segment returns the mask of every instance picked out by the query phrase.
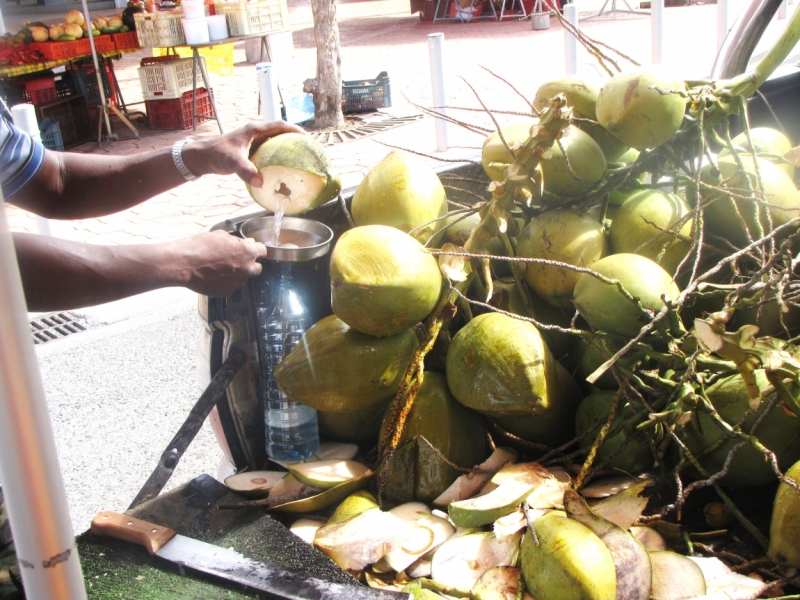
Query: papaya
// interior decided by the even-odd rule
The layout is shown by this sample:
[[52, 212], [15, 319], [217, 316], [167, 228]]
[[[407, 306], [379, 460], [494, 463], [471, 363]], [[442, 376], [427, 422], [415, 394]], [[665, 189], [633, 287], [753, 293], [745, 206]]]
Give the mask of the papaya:
[[349, 230], [342, 235], [332, 251], [330, 262], [332, 311], [343, 321], [358, 331], [376, 336], [394, 335], [412, 327], [425, 318], [435, 307], [441, 291], [442, 278], [437, 259], [426, 251], [417, 240], [395, 228], [382, 225], [366, 225]]
[[710, 232], [729, 241], [738, 247], [742, 247], [770, 232], [770, 219], [774, 228], [800, 216], [800, 196], [792, 180], [782, 169], [766, 159], [744, 154], [740, 156], [744, 166], [744, 172], [740, 170], [733, 156], [720, 157], [717, 162], [719, 174], [708, 164], [700, 172], [701, 181], [714, 186], [730, 189], [739, 196], [747, 195], [746, 189], [759, 190], [755, 170], [757, 166], [764, 188], [764, 200], [773, 206], [767, 207], [753, 200], [739, 197], [735, 199], [723, 192], [701, 188], [701, 196], [707, 205], [703, 208], [705, 225]]
[[[533, 101], [533, 108], [540, 112], [548, 107], [548, 102], [557, 95], [562, 93], [566, 97], [568, 105], [572, 107], [574, 118], [596, 121], [596, 103], [600, 88], [588, 81], [577, 77], [564, 77], [545, 82], [538, 88]], [[592, 137], [601, 149], [607, 161], [614, 161], [627, 151], [628, 147], [607, 131], [598, 122], [576, 121], [576, 126]]]
[[[642, 472], [653, 464], [654, 458], [648, 443], [644, 440], [629, 439], [629, 434], [622, 429], [625, 419], [633, 416], [634, 410], [629, 404], [623, 403], [609, 433], [598, 451], [597, 460], [603, 460], [611, 456], [605, 464], [606, 468], [633, 474]], [[581, 401], [575, 414], [575, 431], [578, 436], [583, 435], [580, 444], [582, 451], [588, 452], [609, 415], [617, 391], [601, 391], [588, 396]]]
[[[650, 319], [629, 299], [625, 297], [615, 284], [603, 282], [591, 274], [585, 273], [580, 275], [574, 290], [574, 298], [580, 313], [592, 326], [601, 331], [633, 337]], [[638, 299], [639, 303], [648, 311], [655, 313], [665, 306], [661, 295], [673, 300], [678, 298], [680, 291], [668, 273], [660, 266], [649, 259], [637, 254], [622, 253], [610, 255], [595, 263], [591, 268], [596, 272], [610, 279], [619, 281], [632, 297]]]
[[[800, 459], [800, 419], [785, 413], [778, 402], [767, 415], [763, 416], [775, 394], [771, 392], [763, 398], [758, 406], [741, 425], [743, 432], [749, 433], [757, 421], [761, 421], [755, 434], [762, 444], [776, 454], [779, 467], [784, 470]], [[676, 431], [692, 453], [699, 458], [701, 464], [711, 474], [719, 472], [723, 467], [731, 449], [738, 444], [738, 440], [728, 439], [726, 434], [705, 412], [697, 411], [690, 422]], [[719, 482], [730, 487], [749, 487], [766, 484], [776, 480], [776, 476], [764, 455], [747, 443], [734, 454], [727, 473]], [[707, 397], [723, 420], [734, 427], [749, 409], [749, 400], [742, 377], [737, 374], [723, 379], [715, 383], [706, 390]], [[756, 370], [756, 383], [763, 393], [770, 385], [763, 370]], [[800, 398], [800, 388], [791, 385], [790, 392]]]
[[261, 186], [257, 187], [247, 183], [248, 192], [256, 202], [267, 210], [292, 215], [300, 214], [337, 197], [341, 190], [341, 181], [323, 147], [318, 141], [308, 135], [296, 133], [285, 133], [268, 139], [253, 152], [250, 158], [260, 172], [263, 182]]
[[300, 343], [275, 367], [274, 378], [287, 397], [321, 411], [353, 413], [384, 404], [395, 395], [418, 344], [415, 333], [408, 329], [392, 336], [378, 338], [358, 332], [332, 314], [321, 320], [306, 331]]
[[[777, 564], [800, 568], [800, 491], [785, 482], [781, 482], [776, 493], [771, 520], [768, 557]], [[796, 462], [786, 473], [786, 478], [792, 480], [796, 484], [800, 484], [800, 462]]]
[[687, 90], [684, 81], [664, 77], [652, 71], [644, 70], [616, 74], [602, 87], [598, 95], [596, 106], [597, 119], [602, 126], [625, 144], [637, 150], [657, 147], [671, 138], [678, 130], [682, 122], [687, 100], [679, 93]]
[[454, 397], [464, 406], [491, 417], [526, 417], [546, 415], [560, 402], [572, 402], [581, 392], [565, 368], [554, 358], [536, 327], [530, 323], [499, 313], [492, 312], [476, 316], [456, 334], [446, 354], [446, 373], [448, 385]]
[[585, 526], [557, 511], [551, 511], [533, 522], [536, 539], [527, 530], [524, 536], [520, 554], [520, 565], [526, 588], [536, 600], [616, 600], [616, 570], [611, 554], [599, 537]]
[[[421, 501], [430, 502], [441, 494], [462, 473], [440, 458], [443, 457], [451, 463], [467, 469], [482, 462], [486, 458], [485, 430], [480, 416], [464, 407], [454, 399], [448, 388], [445, 376], [435, 372], [425, 372], [423, 382], [418, 391], [412, 408], [406, 421], [400, 445], [409, 442], [416, 443], [416, 456], [413, 463], [413, 480], [414, 498]], [[386, 474], [387, 483], [385, 489], [391, 489], [394, 478], [405, 477], [403, 468], [396, 470], [391, 459]], [[386, 414], [381, 429], [381, 438], [388, 433], [392, 414], [390, 410]]]
[[[688, 240], [679, 238], [675, 234], [689, 239], [692, 233], [692, 218], [681, 225], [677, 225], [690, 211], [686, 201], [678, 195], [650, 189], [636, 191], [627, 198], [616, 213], [610, 229], [611, 244], [614, 253], [635, 253], [655, 261], [673, 276], [679, 265], [689, 252], [691, 244]], [[667, 233], [674, 228], [674, 233]]]
[[[587, 214], [574, 210], [552, 210], [543, 213], [533, 218], [520, 234], [517, 244], [517, 256], [524, 258], [537, 258], [567, 263], [578, 267], [589, 268], [607, 254], [608, 249], [602, 225], [598, 221]], [[553, 306], [561, 309], [570, 307], [574, 288], [581, 273], [566, 268], [537, 263], [527, 263], [524, 275], [525, 280], [537, 294]]]
[[394, 227], [411, 235], [422, 243], [431, 242], [435, 247], [442, 237], [442, 232], [436, 234], [445, 224], [444, 219], [438, 220], [447, 214], [447, 200], [444, 188], [435, 172], [412, 155], [393, 150], [379, 163], [373, 167], [359, 185], [352, 199], [352, 217], [357, 226], [382, 225]]

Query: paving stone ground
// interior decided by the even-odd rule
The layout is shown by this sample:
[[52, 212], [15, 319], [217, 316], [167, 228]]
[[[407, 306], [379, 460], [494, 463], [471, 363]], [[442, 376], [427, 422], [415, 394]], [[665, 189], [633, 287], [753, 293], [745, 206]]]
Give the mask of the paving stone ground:
[[[428, 34], [444, 32], [448, 114], [459, 120], [490, 130], [495, 127], [481, 106], [495, 110], [498, 121], [505, 122], [528, 112], [528, 104], [540, 82], [565, 74], [564, 30], [554, 16], [549, 30], [533, 31], [529, 20], [423, 22], [409, 11], [408, 0], [339, 0], [343, 79], [373, 78], [381, 71], [389, 72], [393, 107], [382, 112], [397, 116], [418, 114], [431, 105], [431, 91]], [[191, 236], [226, 218], [259, 210], [236, 176], [206, 176], [153, 198], [128, 211], [99, 219], [49, 223], [54, 236], [100, 244], [118, 244], [155, 242]], [[394, 147], [411, 150], [431, 165], [477, 157], [484, 136], [450, 124], [448, 151], [438, 153], [433, 118], [427, 117], [364, 139], [331, 146], [329, 152], [346, 188], [354, 185]], [[710, 72], [716, 50], [716, 5], [698, 5], [665, 9], [664, 66], [686, 77], [703, 77]], [[224, 129], [229, 130], [259, 118], [256, 67], [246, 62], [244, 42], [238, 42], [234, 51], [234, 74], [229, 77], [210, 75]], [[294, 48], [291, 56], [278, 61], [280, 87], [285, 96], [301, 94], [303, 81], [315, 75], [316, 56], [310, 0], [289, 0], [290, 22]], [[615, 14], [580, 23], [582, 31], [645, 65], [651, 61], [651, 22], [649, 16]], [[150, 130], [139, 120], [140, 136], [135, 138], [117, 122], [114, 127], [122, 139], [98, 148], [96, 143], [85, 144], [74, 151], [126, 155], [165, 146], [185, 137], [217, 136], [217, 123], [207, 122], [190, 131]], [[115, 70], [124, 98], [132, 110], [144, 108], [137, 70], [140, 59], [152, 54], [146, 49], [115, 60]], [[38, 221], [13, 205], [5, 205], [12, 230], [39, 231]], [[585, 50], [580, 50], [578, 67], [582, 75], [602, 79], [605, 75]], [[598, 0], [579, 0], [579, 10], [584, 16], [600, 7]], [[5, 20], [10, 31], [26, 18], [22, 15]], [[621, 67], [631, 66], [624, 59], [617, 58]]]

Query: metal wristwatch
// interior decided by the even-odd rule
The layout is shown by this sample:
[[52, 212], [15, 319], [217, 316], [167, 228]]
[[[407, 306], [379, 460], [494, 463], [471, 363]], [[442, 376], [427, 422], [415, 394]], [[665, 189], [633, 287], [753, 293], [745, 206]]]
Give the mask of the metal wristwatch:
[[197, 176], [193, 174], [185, 164], [182, 158], [182, 154], [183, 146], [192, 140], [188, 139], [178, 140], [180, 141], [175, 142], [172, 148], [172, 156], [175, 166], [187, 181], [191, 181], [197, 179]]

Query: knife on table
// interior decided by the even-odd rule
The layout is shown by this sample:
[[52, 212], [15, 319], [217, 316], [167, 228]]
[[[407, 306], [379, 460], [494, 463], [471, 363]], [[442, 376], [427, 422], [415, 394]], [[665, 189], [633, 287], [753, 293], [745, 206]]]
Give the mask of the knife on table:
[[275, 563], [247, 558], [240, 553], [177, 534], [174, 530], [118, 513], [107, 511], [99, 514], [92, 520], [91, 531], [95, 535], [112, 537], [144, 546], [150, 553], [177, 564], [266, 592], [287, 600], [411, 600], [411, 594], [375, 589], [363, 586], [353, 586], [327, 581], [289, 569]]

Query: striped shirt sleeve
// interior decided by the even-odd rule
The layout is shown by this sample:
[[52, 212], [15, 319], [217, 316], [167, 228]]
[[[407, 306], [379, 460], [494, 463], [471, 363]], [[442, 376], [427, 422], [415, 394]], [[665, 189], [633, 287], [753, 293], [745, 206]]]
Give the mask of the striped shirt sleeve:
[[10, 199], [34, 178], [41, 168], [44, 160], [44, 148], [41, 143], [35, 141], [29, 134], [18, 129], [14, 126], [12, 116], [1, 98], [0, 101], [0, 183], [5, 200]]

